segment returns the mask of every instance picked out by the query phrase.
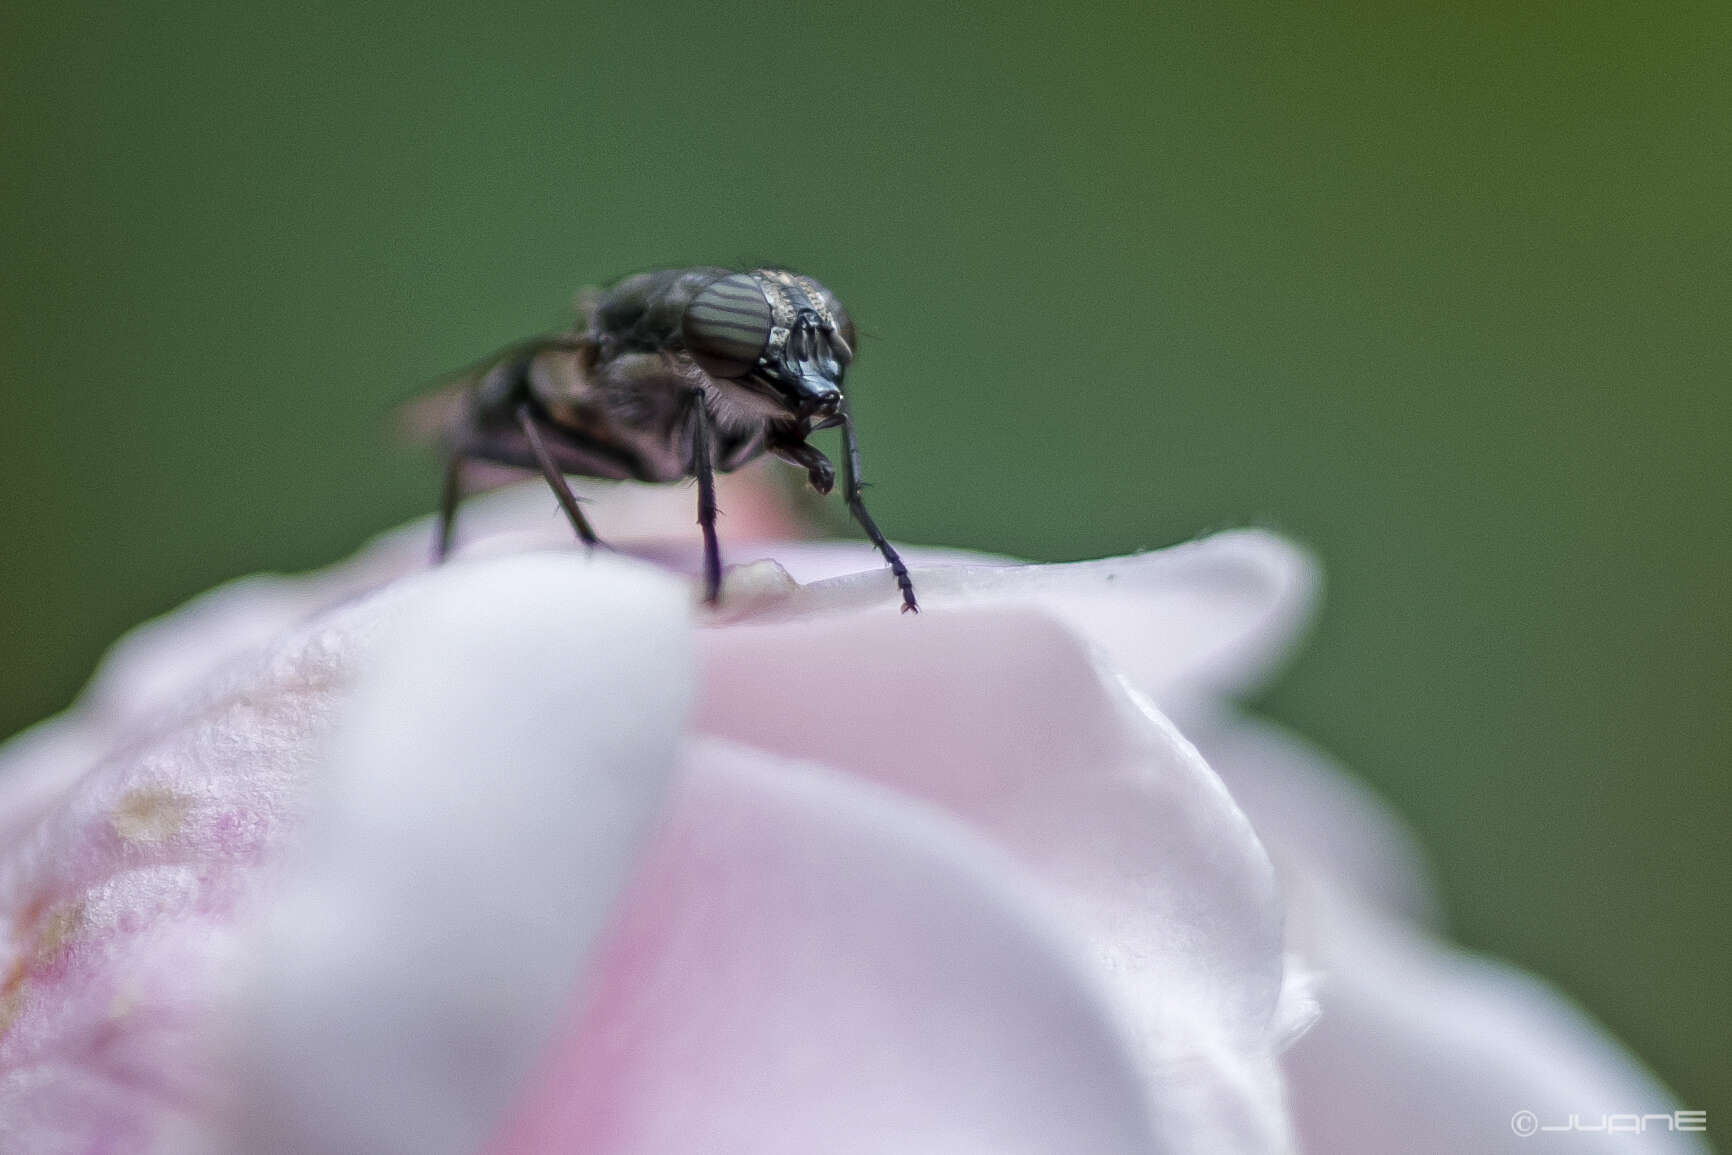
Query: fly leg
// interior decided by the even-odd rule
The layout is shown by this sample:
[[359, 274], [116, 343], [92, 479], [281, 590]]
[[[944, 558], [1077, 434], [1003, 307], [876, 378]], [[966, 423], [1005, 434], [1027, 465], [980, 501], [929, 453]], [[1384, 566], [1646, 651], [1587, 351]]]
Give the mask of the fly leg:
[[772, 425], [766, 439], [766, 449], [778, 458], [807, 471], [810, 485], [819, 495], [829, 495], [834, 484], [834, 469], [823, 453], [802, 439], [796, 431]]
[[902, 594], [902, 612], [918, 612], [918, 606], [908, 570], [893, 547], [878, 528], [865, 507], [862, 492], [865, 485], [861, 477], [859, 446], [850, 410], [845, 400], [841, 406], [843, 451], [842, 462], [842, 479], [844, 496], [850, 511], [889, 566]]
[[693, 435], [692, 468], [697, 480], [698, 492], [698, 522], [704, 538], [704, 565], [705, 601], [712, 606], [718, 604], [721, 578], [721, 557], [715, 523], [717, 513], [711, 439], [710, 420], [702, 392], [693, 394]]
[[527, 403], [517, 406], [516, 415], [545, 479], [552, 490], [576, 533], [586, 546], [593, 547], [600, 543], [584, 514], [564, 475], [548, 451], [539, 431], [533, 414]]
[[438, 565], [448, 558], [453, 542], [457, 510], [462, 497], [462, 469], [464, 458], [459, 451], [453, 450], [448, 459], [443, 485], [432, 559], [433, 564]]

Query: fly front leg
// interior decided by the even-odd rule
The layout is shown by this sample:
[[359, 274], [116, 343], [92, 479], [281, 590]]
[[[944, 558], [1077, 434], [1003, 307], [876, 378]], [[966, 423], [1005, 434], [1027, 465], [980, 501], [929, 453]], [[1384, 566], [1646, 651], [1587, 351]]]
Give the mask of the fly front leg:
[[819, 495], [827, 495], [832, 491], [835, 477], [833, 465], [822, 452], [805, 441], [796, 429], [786, 426], [772, 425], [766, 435], [765, 448], [776, 457], [807, 471], [810, 485]]
[[861, 476], [859, 446], [850, 410], [845, 399], [841, 406], [843, 450], [842, 475], [844, 497], [851, 513], [888, 564], [902, 595], [902, 612], [918, 612], [918, 606], [908, 570], [896, 551], [878, 528], [865, 507], [862, 492], [865, 484]]

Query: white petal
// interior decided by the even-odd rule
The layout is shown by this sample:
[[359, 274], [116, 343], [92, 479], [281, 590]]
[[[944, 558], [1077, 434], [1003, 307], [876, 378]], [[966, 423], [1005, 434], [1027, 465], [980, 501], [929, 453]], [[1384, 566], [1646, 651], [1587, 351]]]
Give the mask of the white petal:
[[533, 1065], [660, 802], [691, 691], [689, 597], [683, 584], [641, 565], [610, 558], [547, 554], [451, 567], [412, 586], [387, 650], [365, 677], [333, 755], [328, 795], [312, 816], [304, 858], [292, 865], [289, 890], [260, 941], [262, 964], [244, 1049], [249, 1078], [238, 1150], [449, 1153], [476, 1151]]
[[1154, 1152], [1145, 1105], [1128, 1054], [1065, 943], [1015, 886], [1019, 871], [952, 822], [819, 767], [792, 765], [750, 750], [707, 744], [694, 749], [671, 814], [613, 929], [592, 990], [543, 1078], [494, 1154], [677, 1155], [1113, 1155]]

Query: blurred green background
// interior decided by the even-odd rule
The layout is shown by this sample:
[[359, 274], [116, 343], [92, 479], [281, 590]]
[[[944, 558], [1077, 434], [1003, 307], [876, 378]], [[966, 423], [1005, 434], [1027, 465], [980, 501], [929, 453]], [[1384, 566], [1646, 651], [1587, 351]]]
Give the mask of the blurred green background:
[[1124, 552], [1239, 523], [1271, 524], [1310, 544], [1328, 565], [1328, 603], [1315, 639], [1263, 705], [1337, 752], [1395, 801], [1430, 847], [1459, 937], [1545, 973], [1611, 1025], [1690, 1105], [1732, 1118], [1732, 894], [1727, 479], [1732, 281], [1732, 6], [1704, 4], [1264, 5], [930, 6], [242, 4], [9, 4], [0, 12], [1, 260], [0, 732], [60, 708], [120, 630], [248, 570], [316, 567], [434, 503], [436, 465], [391, 443], [382, 415], [421, 382], [521, 335], [562, 323], [575, 288], [649, 265], [775, 259], [813, 272], [840, 292], [870, 337], [854, 380], [878, 519], [900, 538], [1058, 559]]

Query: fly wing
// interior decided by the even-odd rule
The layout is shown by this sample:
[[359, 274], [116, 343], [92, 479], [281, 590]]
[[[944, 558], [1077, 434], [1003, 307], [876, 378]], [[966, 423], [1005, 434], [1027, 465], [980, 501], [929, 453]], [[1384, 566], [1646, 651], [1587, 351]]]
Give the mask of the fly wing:
[[521, 361], [545, 349], [578, 347], [578, 338], [566, 333], [534, 337], [505, 347], [465, 368], [444, 376], [431, 383], [414, 397], [393, 407], [391, 424], [401, 440], [421, 444], [450, 445], [473, 419], [474, 404], [483, 383], [496, 368]]
[[465, 420], [476, 385], [476, 380], [464, 379], [432, 388], [409, 400], [395, 406], [392, 412], [392, 428], [400, 440], [420, 444], [449, 444], [454, 432]]

